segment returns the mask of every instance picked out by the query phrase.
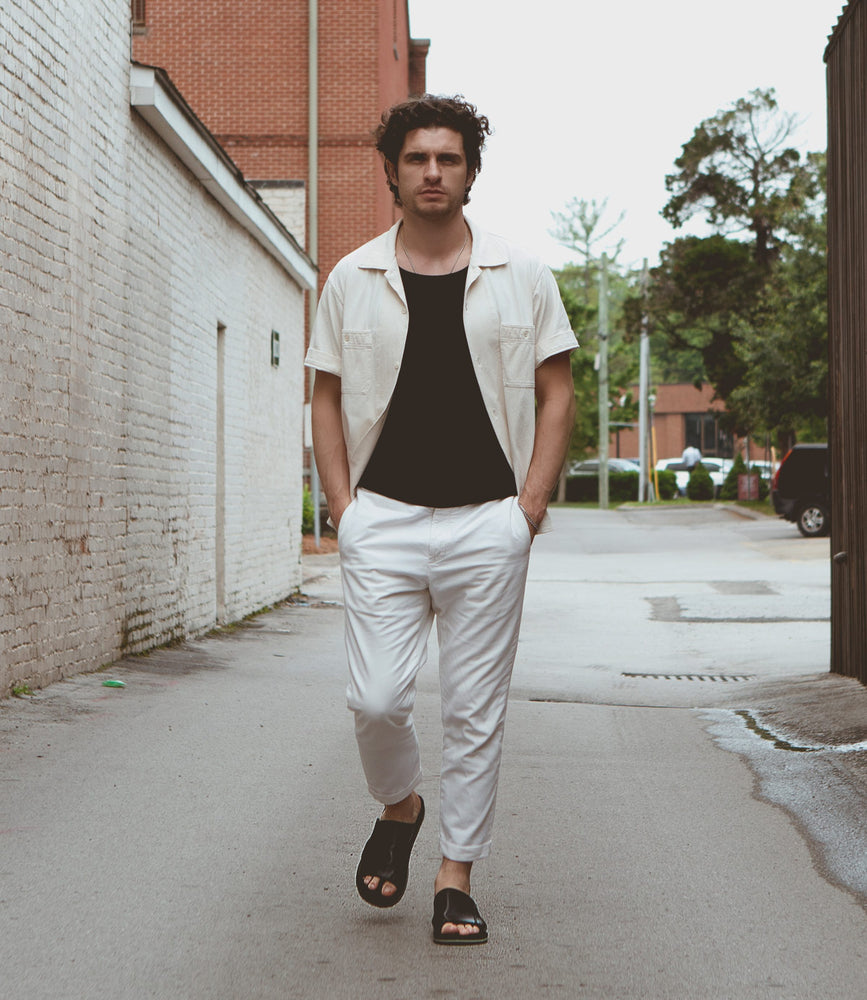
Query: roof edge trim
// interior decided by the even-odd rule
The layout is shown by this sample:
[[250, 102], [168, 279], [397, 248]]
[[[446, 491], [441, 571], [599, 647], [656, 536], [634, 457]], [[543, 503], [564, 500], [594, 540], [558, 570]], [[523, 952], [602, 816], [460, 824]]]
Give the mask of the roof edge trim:
[[313, 291], [317, 286], [317, 269], [292, 236], [243, 177], [235, 164], [193, 112], [163, 70], [132, 62], [130, 77], [130, 102], [133, 109], [145, 120], [218, 203], [255, 239], [272, 255], [302, 288]]

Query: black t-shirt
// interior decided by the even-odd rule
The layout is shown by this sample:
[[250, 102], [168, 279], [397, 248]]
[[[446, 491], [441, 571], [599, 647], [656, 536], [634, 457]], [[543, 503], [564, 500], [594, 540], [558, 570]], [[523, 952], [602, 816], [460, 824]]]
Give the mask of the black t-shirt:
[[465, 506], [515, 495], [515, 478], [491, 424], [474, 371], [463, 324], [463, 307], [467, 269], [444, 276], [420, 275], [400, 269], [409, 308], [409, 326], [400, 372], [381, 435], [358, 486], [407, 503], [433, 507]]

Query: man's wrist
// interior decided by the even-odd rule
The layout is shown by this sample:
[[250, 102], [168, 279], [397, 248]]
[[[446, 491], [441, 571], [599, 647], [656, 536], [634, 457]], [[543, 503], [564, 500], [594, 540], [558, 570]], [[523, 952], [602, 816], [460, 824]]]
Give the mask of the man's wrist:
[[334, 525], [338, 525], [343, 514], [353, 498], [348, 494], [328, 501], [328, 509], [330, 518]]
[[544, 517], [544, 513], [540, 516], [538, 520], [530, 513], [520, 500], [518, 502], [518, 508], [524, 516], [526, 521], [534, 531], [539, 531], [539, 526], [542, 522], [542, 517]]

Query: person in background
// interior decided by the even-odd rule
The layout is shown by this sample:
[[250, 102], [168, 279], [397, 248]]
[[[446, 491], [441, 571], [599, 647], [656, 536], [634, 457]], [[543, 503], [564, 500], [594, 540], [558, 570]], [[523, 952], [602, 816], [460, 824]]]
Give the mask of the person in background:
[[682, 453], [682, 463], [687, 466], [690, 471], [701, 461], [702, 456], [700, 450], [694, 446], [687, 446]]

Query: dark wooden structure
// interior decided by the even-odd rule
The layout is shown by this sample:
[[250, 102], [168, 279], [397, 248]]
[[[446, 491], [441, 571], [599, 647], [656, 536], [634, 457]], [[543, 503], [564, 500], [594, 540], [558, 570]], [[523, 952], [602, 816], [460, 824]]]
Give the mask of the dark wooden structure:
[[832, 555], [831, 670], [867, 682], [867, 491], [867, 1], [851, 0], [841, 15], [825, 52], [828, 94], [828, 206], [829, 294], [829, 429], [832, 486], [831, 551]]

